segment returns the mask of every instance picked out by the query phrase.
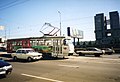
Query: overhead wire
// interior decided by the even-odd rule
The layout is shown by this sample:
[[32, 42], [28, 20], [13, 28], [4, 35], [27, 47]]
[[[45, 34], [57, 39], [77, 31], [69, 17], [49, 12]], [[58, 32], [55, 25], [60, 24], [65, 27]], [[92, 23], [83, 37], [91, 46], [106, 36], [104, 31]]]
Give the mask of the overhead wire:
[[[94, 17], [92, 16], [88, 16], [86, 17], [74, 18], [69, 19], [65, 19], [61, 20], [62, 22], [65, 21], [63, 22], [73, 21], [86, 19]], [[49, 23], [60, 22], [58, 21], [52, 21]]]
[[10, 2], [6, 4], [1, 5], [0, 8], [0, 9], [10, 5], [15, 3], [19, 1], [17, 0]]
[[[4, 10], [17, 5], [24, 3], [28, 1], [29, 1], [31, 0], [27, 0], [20, 2], [18, 0], [14, 0], [16, 1], [13, 1], [4, 5], [0, 6], [1, 7], [0, 10]], [[82, 20], [80, 19], [90, 18], [91, 16], [87, 17], [79, 18], [68, 19], [64, 20], [61, 20], [65, 22], [69, 21]], [[93, 17], [93, 16], [92, 15], [92, 17]]]
[[[82, 18], [73, 18], [73, 19], [66, 19], [66, 20], [63, 20], [65, 22], [65, 21], [76, 21], [76, 20], [81, 20], [92, 17], [92, 16], [89, 16], [89, 17], [82, 17]], [[18, 35], [21, 35], [21, 34], [18, 34], [19, 32], [15, 32], [13, 33], [13, 32], [10, 35], [18, 34]], [[34, 27], [34, 26], [37, 26], [41, 24], [37, 24], [37, 25], [35, 24], [34, 25], [27, 25], [31, 27], [31, 26]], [[23, 28], [21, 28], [21, 26], [19, 26], [19, 29], [18, 29], [18, 26], [17, 29], [20, 31], [20, 30], [23, 30]], [[69, 26], [74, 26], [74, 25], [77, 25], [78, 26], [79, 24], [73, 24]], [[28, 29], [27, 30], [31, 31], [32, 28]], [[82, 22], [82, 24], [85, 24]], [[64, 27], [65, 25], [63, 25]], [[81, 24], [81, 21], [80, 24]], [[28, 27], [26, 26], [26, 27]], [[5, 19], [6, 20], [6, 19]], [[87, 22], [86, 22], [87, 23]], [[83, 26], [83, 25], [82, 25]], [[86, 25], [85, 25], [86, 26]], [[23, 26], [22, 26], [23, 27]], [[38, 27], [37, 27], [38, 28]], [[25, 29], [24, 29], [25, 30]]]
[[64, 21], [72, 21], [77, 20], [81, 20], [93, 17], [94, 16], [89, 16], [87, 17], [75, 18], [63, 20]]
[[14, 4], [1, 8], [0, 11], [4, 10], [17, 5], [30, 1], [31, 0], [26, 0], [24, 1], [18, 2]]

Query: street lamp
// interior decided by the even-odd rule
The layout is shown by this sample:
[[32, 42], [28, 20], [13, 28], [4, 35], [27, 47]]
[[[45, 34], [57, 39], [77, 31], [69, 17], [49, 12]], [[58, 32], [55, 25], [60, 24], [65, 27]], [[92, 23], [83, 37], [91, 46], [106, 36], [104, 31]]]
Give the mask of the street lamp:
[[58, 11], [60, 19], [60, 37], [61, 35], [61, 13], [62, 12]]

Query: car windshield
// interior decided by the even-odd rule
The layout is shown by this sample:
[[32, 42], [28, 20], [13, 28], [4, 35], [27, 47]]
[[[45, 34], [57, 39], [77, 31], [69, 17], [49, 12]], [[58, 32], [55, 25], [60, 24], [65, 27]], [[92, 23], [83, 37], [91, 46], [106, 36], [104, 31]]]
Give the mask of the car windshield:
[[0, 60], [0, 67], [7, 66], [11, 65], [10, 64], [2, 60]]
[[102, 50], [98, 48], [94, 48], [97, 50], [95, 51], [100, 51]]

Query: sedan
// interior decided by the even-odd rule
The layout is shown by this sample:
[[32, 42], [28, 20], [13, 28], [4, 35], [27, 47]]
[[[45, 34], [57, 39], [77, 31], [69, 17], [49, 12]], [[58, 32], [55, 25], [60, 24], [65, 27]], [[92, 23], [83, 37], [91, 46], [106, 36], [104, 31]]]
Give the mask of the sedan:
[[29, 61], [36, 60], [38, 60], [42, 58], [42, 54], [34, 51], [32, 48], [21, 48], [17, 50], [16, 53], [12, 53], [11, 55], [13, 59], [14, 60], [21, 59], [25, 59]]

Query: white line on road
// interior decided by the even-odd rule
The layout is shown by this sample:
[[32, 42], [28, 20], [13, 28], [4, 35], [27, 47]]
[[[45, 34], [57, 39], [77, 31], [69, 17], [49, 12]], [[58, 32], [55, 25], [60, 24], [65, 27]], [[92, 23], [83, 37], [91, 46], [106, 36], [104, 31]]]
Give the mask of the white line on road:
[[71, 67], [75, 68], [79, 68], [79, 66], [69, 65], [58, 65], [60, 66]]
[[57, 80], [46, 78], [37, 76], [26, 74], [22, 73], [21, 75], [29, 77], [33, 77], [34, 78], [46, 80], [54, 82], [64, 82], [62, 81]]

